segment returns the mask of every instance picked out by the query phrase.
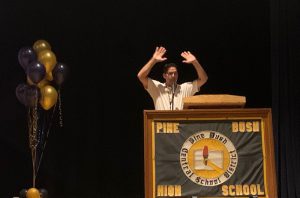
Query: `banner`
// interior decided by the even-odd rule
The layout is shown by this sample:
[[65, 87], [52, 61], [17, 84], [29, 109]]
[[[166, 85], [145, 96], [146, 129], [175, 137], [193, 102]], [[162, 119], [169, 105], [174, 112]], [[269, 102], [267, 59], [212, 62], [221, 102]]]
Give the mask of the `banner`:
[[208, 197], [263, 197], [267, 194], [265, 186], [265, 168], [264, 159], [263, 120], [259, 119], [245, 119], [189, 120], [183, 120], [173, 119], [167, 120], [163, 119], [161, 120], [153, 120], [152, 125], [153, 143], [153, 193], [154, 197], [189, 197], [193, 198]]

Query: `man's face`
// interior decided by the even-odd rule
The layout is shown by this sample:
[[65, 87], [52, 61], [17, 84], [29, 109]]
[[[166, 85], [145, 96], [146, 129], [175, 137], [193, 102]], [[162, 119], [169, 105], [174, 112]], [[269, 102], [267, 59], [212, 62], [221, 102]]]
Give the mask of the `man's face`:
[[178, 73], [176, 67], [171, 67], [173, 66], [169, 67], [167, 72], [163, 74], [163, 76], [165, 80], [167, 85], [170, 86], [175, 82], [176, 84], [178, 77]]

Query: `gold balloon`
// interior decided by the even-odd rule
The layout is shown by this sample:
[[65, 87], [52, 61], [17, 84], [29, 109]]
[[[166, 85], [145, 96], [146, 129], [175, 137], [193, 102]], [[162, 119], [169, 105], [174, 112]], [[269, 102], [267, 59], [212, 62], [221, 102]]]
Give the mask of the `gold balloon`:
[[45, 85], [49, 85], [50, 83], [48, 79], [46, 78], [45, 78], [38, 83], [36, 84], [32, 82], [28, 76], [27, 77], [27, 83], [30, 85], [35, 85], [40, 88], [44, 87]]
[[40, 198], [40, 192], [35, 188], [32, 188], [28, 189], [28, 190], [26, 194], [26, 198]]
[[58, 94], [56, 90], [53, 86], [49, 85], [46, 85], [40, 89], [41, 95], [40, 103], [43, 108], [43, 109], [48, 110], [56, 104], [57, 100]]
[[38, 53], [38, 61], [44, 65], [46, 70], [46, 72], [47, 74], [51, 72], [55, 66], [57, 62], [55, 54], [50, 50], [46, 49]]
[[37, 87], [41, 88], [40, 89], [47, 85], [51, 84], [50, 83], [47, 79], [44, 78], [44, 79], [40, 81], [37, 85]]
[[52, 72], [49, 72], [48, 74], [47, 72], [45, 78], [50, 81], [54, 80], [53, 79], [53, 77]]
[[33, 44], [33, 48], [36, 53], [38, 53], [44, 50], [51, 50], [51, 47], [49, 43], [45, 40], [38, 40]]

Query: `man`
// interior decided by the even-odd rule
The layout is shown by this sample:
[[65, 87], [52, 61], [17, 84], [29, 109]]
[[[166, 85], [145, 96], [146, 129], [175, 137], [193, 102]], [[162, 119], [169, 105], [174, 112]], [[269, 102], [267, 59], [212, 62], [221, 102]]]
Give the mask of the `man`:
[[191, 82], [186, 82], [182, 84], [177, 84], [178, 74], [177, 65], [173, 63], [165, 64], [164, 69], [163, 78], [166, 79], [164, 83], [152, 79], [148, 77], [149, 74], [152, 68], [156, 63], [165, 61], [168, 58], [164, 57], [166, 50], [164, 47], [156, 47], [155, 51], [152, 57], [142, 68], [137, 75], [140, 81], [148, 92], [152, 98], [155, 106], [156, 110], [183, 110], [183, 98], [194, 95], [195, 93], [199, 91], [201, 86], [205, 84], [208, 78], [206, 73], [200, 64], [195, 57], [191, 52], [187, 51], [182, 52], [181, 55], [184, 58], [183, 63], [192, 64], [197, 72], [198, 78]]

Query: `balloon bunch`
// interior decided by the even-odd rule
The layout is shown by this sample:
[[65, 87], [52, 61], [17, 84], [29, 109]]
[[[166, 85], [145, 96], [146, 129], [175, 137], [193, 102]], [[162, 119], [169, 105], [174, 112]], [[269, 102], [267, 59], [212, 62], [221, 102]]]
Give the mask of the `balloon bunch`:
[[37, 40], [32, 47], [28, 46], [21, 48], [18, 53], [18, 59], [19, 63], [24, 70], [26, 75], [26, 83], [20, 83], [16, 88], [16, 98], [28, 109], [28, 120], [29, 144], [32, 156], [33, 174], [33, 187], [35, 187], [36, 179], [40, 164], [52, 123], [57, 107], [59, 111], [59, 124], [61, 128], [63, 126], [62, 119], [61, 96], [60, 92], [61, 86], [66, 79], [68, 68], [64, 63], [58, 62], [54, 53], [51, 49], [50, 44], [45, 40]]

